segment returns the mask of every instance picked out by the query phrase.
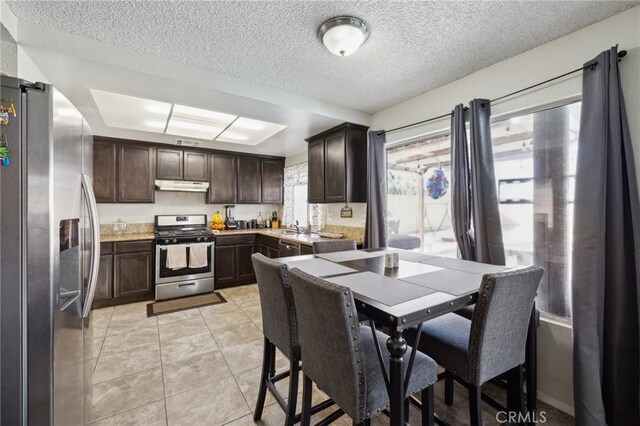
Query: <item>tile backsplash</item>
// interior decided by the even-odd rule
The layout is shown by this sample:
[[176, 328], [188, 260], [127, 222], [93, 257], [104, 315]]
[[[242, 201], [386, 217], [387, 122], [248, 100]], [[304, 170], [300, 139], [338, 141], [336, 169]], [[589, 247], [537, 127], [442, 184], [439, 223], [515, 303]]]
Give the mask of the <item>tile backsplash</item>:
[[344, 206], [344, 204], [340, 204], [324, 204], [324, 216], [326, 225], [336, 225], [340, 226], [364, 228], [365, 226], [365, 222], [364, 218], [366, 214], [367, 203], [353, 203], [349, 204], [353, 211], [353, 218], [340, 218], [340, 211]]
[[[224, 215], [224, 205], [206, 204], [206, 194], [202, 193], [172, 192], [157, 191], [155, 195], [155, 204], [98, 204], [98, 213], [101, 224], [111, 224], [117, 222], [119, 218], [126, 223], [153, 223], [155, 215], [168, 214], [206, 214], [209, 221], [214, 213], [218, 210]], [[261, 205], [243, 205], [237, 204], [233, 211], [234, 217], [238, 219], [253, 219], [258, 216], [258, 212], [262, 212], [263, 217], [270, 216], [272, 211], [277, 211], [280, 218], [282, 211], [282, 206], [265, 204]]]

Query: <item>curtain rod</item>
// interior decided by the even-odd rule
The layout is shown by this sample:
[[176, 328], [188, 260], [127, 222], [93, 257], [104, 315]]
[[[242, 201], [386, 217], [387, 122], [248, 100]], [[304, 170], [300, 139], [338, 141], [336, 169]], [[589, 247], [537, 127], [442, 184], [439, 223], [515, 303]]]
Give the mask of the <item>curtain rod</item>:
[[[492, 103], [515, 95], [529, 90], [567, 76], [583, 70], [586, 68], [591, 68], [597, 65], [597, 61], [595, 63], [581, 67], [530, 86], [524, 88], [490, 100]], [[451, 113], [443, 114], [442, 115], [430, 118], [395, 128], [385, 131], [381, 131], [376, 134], [379, 136], [386, 133], [389, 133], [401, 130], [418, 125], [442, 119], [451, 115]], [[618, 62], [622, 58], [626, 56], [627, 52], [626, 50], [621, 50], [618, 54]]]

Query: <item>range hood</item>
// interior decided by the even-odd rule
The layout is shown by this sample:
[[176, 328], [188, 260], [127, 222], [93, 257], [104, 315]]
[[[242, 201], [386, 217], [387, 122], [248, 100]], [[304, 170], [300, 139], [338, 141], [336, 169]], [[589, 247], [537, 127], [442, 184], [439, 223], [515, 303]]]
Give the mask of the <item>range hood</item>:
[[209, 187], [209, 182], [185, 181], [161, 180], [155, 180], [155, 186], [157, 190], [164, 191], [194, 192], [206, 192]]

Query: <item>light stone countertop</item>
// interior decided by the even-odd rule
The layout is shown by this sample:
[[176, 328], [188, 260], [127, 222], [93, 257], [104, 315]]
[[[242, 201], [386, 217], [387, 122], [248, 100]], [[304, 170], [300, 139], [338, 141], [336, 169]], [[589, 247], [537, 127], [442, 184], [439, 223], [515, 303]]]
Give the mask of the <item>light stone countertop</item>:
[[[316, 234], [284, 234], [285, 230], [251, 229], [234, 230], [213, 231], [215, 236], [240, 235], [263, 235], [279, 239], [290, 242], [311, 246], [314, 241], [322, 241], [331, 239], [321, 237]], [[155, 239], [154, 233], [144, 232], [130, 232], [117, 234], [111, 233], [101, 233], [101, 243], [129, 241], [151, 240]], [[362, 244], [362, 240], [356, 240], [356, 244]]]

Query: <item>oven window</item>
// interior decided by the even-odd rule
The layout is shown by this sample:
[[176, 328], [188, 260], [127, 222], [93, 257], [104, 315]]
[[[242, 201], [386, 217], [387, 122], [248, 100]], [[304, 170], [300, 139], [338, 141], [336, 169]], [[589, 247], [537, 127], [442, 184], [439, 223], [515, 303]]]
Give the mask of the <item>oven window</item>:
[[[212, 268], [211, 262], [209, 261], [207, 266], [202, 268], [189, 268], [189, 267], [173, 270], [166, 267], [167, 250], [160, 249], [159, 253], [160, 257], [160, 261], [159, 263], [160, 267], [159, 274], [161, 278], [178, 277], [188, 275], [200, 274], [207, 273], [211, 272]], [[207, 259], [211, 259], [211, 252], [212, 248], [210, 245], [207, 249]], [[190, 253], [187, 247], [187, 266], [189, 263], [189, 257]]]

